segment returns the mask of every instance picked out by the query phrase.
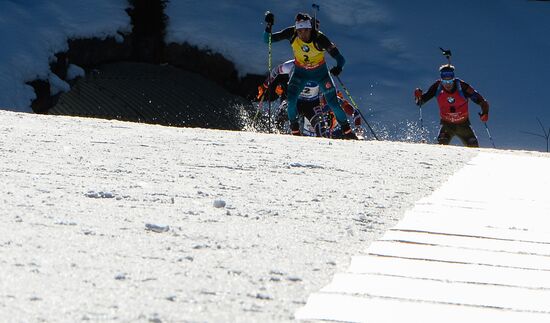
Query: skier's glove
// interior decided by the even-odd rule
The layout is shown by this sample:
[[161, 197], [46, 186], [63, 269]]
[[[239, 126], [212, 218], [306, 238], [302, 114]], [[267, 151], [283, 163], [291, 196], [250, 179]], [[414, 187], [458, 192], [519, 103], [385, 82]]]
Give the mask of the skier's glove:
[[416, 88], [414, 92], [415, 100], [416, 104], [420, 106], [423, 102], [422, 101], [422, 96], [423, 94], [421, 89], [420, 88]]
[[483, 100], [480, 104], [482, 112], [482, 113], [479, 114], [482, 122], [487, 122], [488, 120], [489, 107], [489, 103], [485, 100]]
[[259, 100], [263, 96], [266, 91], [268, 87], [266, 83], [262, 83], [264, 84], [258, 86], [258, 93], [256, 98]]
[[480, 119], [481, 121], [485, 123], [486, 122], [487, 122], [489, 117], [488, 113], [479, 113]]
[[336, 76], [337, 76], [342, 72], [342, 68], [338, 66], [335, 66], [330, 69], [330, 73]]
[[274, 23], [274, 14], [269, 11], [268, 10], [265, 14], [266, 29], [265, 30], [266, 32], [271, 33], [272, 26]]

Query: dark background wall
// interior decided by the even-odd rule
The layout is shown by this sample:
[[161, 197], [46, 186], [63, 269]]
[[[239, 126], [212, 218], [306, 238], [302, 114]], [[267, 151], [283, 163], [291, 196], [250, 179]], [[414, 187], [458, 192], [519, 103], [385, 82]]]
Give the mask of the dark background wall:
[[[240, 78], [233, 63], [218, 53], [202, 49], [187, 43], [165, 43], [166, 26], [169, 22], [164, 12], [167, 0], [128, 0], [129, 5], [126, 11], [131, 18], [132, 30], [129, 34], [119, 33], [122, 41], [117, 41], [114, 37], [103, 39], [68, 39], [68, 51], [55, 54], [57, 60], [50, 65], [51, 71], [74, 87], [78, 80], [67, 80], [67, 69], [70, 63], [81, 67], [85, 70], [88, 77], [92, 71], [100, 70], [104, 65], [120, 62], [136, 62], [160, 66], [169, 65], [187, 72], [191, 72], [219, 87], [220, 96], [226, 96], [227, 102], [238, 102], [248, 110], [252, 108], [250, 102], [255, 96], [257, 87], [265, 77], [261, 75], [247, 75]], [[61, 110], [68, 114], [79, 115], [78, 101], [71, 101], [76, 110], [71, 113], [66, 107], [62, 109], [51, 109], [59, 103], [60, 97], [65, 94], [51, 95], [50, 86], [47, 80], [35, 80], [28, 83], [34, 88], [38, 98], [32, 102], [33, 111], [37, 113], [57, 113]], [[227, 111], [223, 109], [225, 113], [241, 113], [236, 111]], [[85, 115], [94, 116], [89, 110]], [[198, 114], [202, 106], [196, 106]], [[120, 119], [132, 119], [121, 115]], [[213, 87], [209, 87], [209, 91], [215, 91]], [[96, 115], [104, 115], [104, 111]], [[206, 84], [201, 81], [196, 84]], [[168, 103], [161, 106], [168, 107]], [[124, 76], [119, 80], [123, 82]], [[129, 82], [126, 86], [132, 86]], [[166, 111], [158, 111], [162, 114]], [[182, 120], [181, 124], [186, 123]]]

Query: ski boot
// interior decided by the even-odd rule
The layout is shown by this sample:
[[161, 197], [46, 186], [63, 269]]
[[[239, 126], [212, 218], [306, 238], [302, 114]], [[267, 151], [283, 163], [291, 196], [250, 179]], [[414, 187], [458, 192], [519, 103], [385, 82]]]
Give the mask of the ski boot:
[[345, 124], [341, 126], [343, 139], [350, 140], [357, 140], [359, 139], [356, 135], [351, 128], [349, 124], [345, 123], [347, 124]]
[[300, 136], [302, 135], [300, 131], [300, 126], [299, 122], [295, 121], [293, 122], [291, 122], [290, 126], [291, 134], [294, 136]]

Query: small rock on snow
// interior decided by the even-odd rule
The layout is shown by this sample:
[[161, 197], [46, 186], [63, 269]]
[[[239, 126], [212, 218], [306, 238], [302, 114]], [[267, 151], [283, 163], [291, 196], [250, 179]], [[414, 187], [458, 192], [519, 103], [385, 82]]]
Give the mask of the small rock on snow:
[[216, 208], [224, 208], [226, 206], [226, 202], [222, 200], [218, 199], [216, 200], [214, 200], [213, 205]]
[[159, 225], [147, 223], [145, 225], [146, 230], [147, 230], [159, 233], [167, 232], [170, 229], [168, 225], [162, 226], [164, 225]]
[[258, 293], [257, 293], [255, 297], [256, 299], [265, 300], [272, 300], [273, 298], [269, 295]]
[[86, 193], [85, 196], [91, 198], [113, 198], [115, 197], [113, 193], [109, 192], [105, 192], [101, 191], [97, 192], [93, 191], [90, 191]]

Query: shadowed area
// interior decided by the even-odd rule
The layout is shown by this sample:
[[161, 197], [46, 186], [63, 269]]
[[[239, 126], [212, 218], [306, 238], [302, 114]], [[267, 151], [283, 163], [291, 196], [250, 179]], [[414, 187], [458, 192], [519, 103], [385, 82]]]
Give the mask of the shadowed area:
[[252, 109], [251, 103], [242, 98], [234, 95], [212, 82], [197, 74], [189, 72], [167, 65], [156, 65], [141, 63], [121, 62], [102, 66], [92, 71], [73, 85], [72, 90], [61, 95], [57, 104], [49, 110], [48, 114], [94, 117], [177, 126], [200, 127], [233, 130], [239, 130], [243, 128], [241, 114], [244, 109]]

